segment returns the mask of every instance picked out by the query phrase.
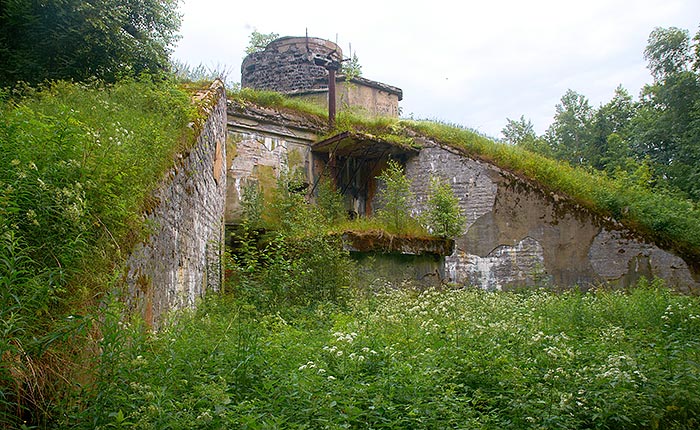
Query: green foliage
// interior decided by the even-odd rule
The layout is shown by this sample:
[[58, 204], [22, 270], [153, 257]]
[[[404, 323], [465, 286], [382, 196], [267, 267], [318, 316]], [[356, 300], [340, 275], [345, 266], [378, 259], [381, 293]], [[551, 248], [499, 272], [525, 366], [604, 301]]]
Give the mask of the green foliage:
[[347, 213], [345, 208], [342, 194], [333, 189], [331, 181], [329, 178], [321, 178], [317, 186], [318, 192], [316, 203], [321, 214], [327, 223], [332, 225], [347, 219]]
[[362, 67], [356, 54], [353, 54], [350, 58], [343, 62], [342, 67], [342, 72], [345, 76], [348, 81], [354, 78], [362, 75]]
[[300, 113], [309, 117], [312, 122], [317, 122], [319, 125], [327, 123], [327, 111], [316, 104], [297, 98], [291, 98], [277, 92], [262, 90], [257, 90], [250, 88], [241, 88], [237, 91], [227, 94], [228, 99], [242, 103], [253, 103], [260, 106], [280, 109], [281, 110], [291, 110], [298, 114]]
[[229, 85], [233, 88], [240, 85], [230, 81], [229, 78], [232, 74], [233, 68], [222, 64], [218, 64], [214, 66], [208, 66], [201, 63], [196, 66], [191, 65], [185, 62], [175, 60], [171, 60], [170, 67], [172, 73], [177, 81], [188, 83], [204, 83], [208, 84], [217, 79], [219, 79], [227, 85], [227, 93]]
[[[189, 96], [169, 83], [128, 80], [105, 88], [59, 82], [36, 89], [27, 87], [0, 105], [0, 313], [4, 335], [0, 353], [25, 364], [14, 375], [17, 383], [38, 388], [13, 399], [16, 408], [29, 408], [49, 414], [46, 404], [53, 393], [42, 391], [51, 378], [45, 375], [71, 371], [68, 367], [40, 369], [30, 367], [54, 354], [68, 322], [77, 320], [63, 318], [69, 313], [76, 313], [84, 301], [102, 295], [112, 284], [111, 274], [143, 232], [142, 210], [147, 208], [147, 194], [172, 164], [173, 154], [187, 137], [187, 125], [195, 115]], [[4, 394], [8, 375], [2, 374], [0, 380]], [[0, 402], [0, 414], [7, 406]]]
[[653, 192], [646, 186], [641, 186], [638, 180], [629, 181], [627, 175], [612, 179], [601, 173], [571, 166], [522, 149], [516, 146], [496, 143], [471, 131], [430, 122], [410, 122], [410, 128], [440, 142], [462, 150], [468, 155], [491, 162], [505, 169], [535, 180], [546, 191], [566, 194], [575, 202], [597, 214], [611, 216], [653, 240], [657, 240], [691, 259], [700, 257], [700, 209], [691, 201], [660, 190]]
[[378, 201], [381, 206], [377, 213], [378, 218], [386, 223], [389, 232], [394, 233], [400, 233], [405, 230], [411, 223], [415, 222], [410, 215], [413, 199], [413, 195], [410, 189], [410, 180], [405, 176], [403, 168], [399, 163], [394, 160], [390, 160], [380, 176], [376, 178], [382, 181], [377, 195]]
[[661, 81], [666, 77], [688, 70], [688, 64], [691, 59], [690, 52], [689, 34], [687, 30], [681, 29], [675, 27], [665, 28], [657, 27], [650, 34], [647, 45], [644, 51], [644, 57], [649, 63], [649, 68], [653, 76], [656, 81]]
[[264, 204], [264, 197], [258, 183], [251, 183], [243, 186], [241, 203], [243, 210], [243, 215], [246, 225], [251, 228], [256, 229], [262, 227], [263, 222]]
[[245, 50], [246, 54], [250, 54], [264, 50], [267, 45], [279, 37], [279, 34], [275, 33], [261, 33], [254, 29], [249, 38], [249, 43]]
[[167, 71], [169, 54], [176, 40], [180, 24], [180, 17], [177, 12], [178, 0], [112, 0], [97, 2], [78, 0], [51, 0], [40, 2], [18, 1], [3, 2], [0, 12], [0, 56], [3, 60], [0, 70], [0, 86], [11, 86], [20, 81], [32, 83], [60, 79], [83, 81], [95, 78], [113, 82], [124, 76], [134, 76], [145, 72], [156, 73]]
[[233, 276], [229, 289], [262, 309], [282, 311], [287, 305], [306, 305], [328, 301], [341, 304], [346, 298], [346, 290], [353, 282], [353, 265], [338, 236], [329, 235], [327, 230], [330, 223], [338, 219], [337, 195], [329, 189], [328, 204], [317, 206], [306, 202], [298, 179], [293, 175], [282, 175], [270, 200], [260, 202], [260, 194], [244, 193], [244, 208], [256, 207], [266, 214], [260, 225], [269, 233], [260, 238], [251, 226], [251, 217], [245, 216], [240, 239], [241, 246], [234, 259], [229, 271]]
[[568, 90], [557, 107], [554, 121], [544, 136], [546, 146], [539, 145], [542, 139], [533, 138], [523, 118], [518, 122], [509, 120], [504, 132], [508, 141], [523, 142], [521, 146], [544, 155], [567, 161], [573, 165], [590, 166], [613, 175], [625, 176], [633, 173], [639, 163], [647, 163], [651, 166], [654, 178], [652, 182], [656, 191], [679, 192], [696, 201], [700, 200], [700, 147], [697, 143], [700, 138], [700, 67], [700, 32], [694, 37], [695, 47], [691, 43], [688, 31], [673, 27], [653, 29], [643, 55], [654, 78], [653, 83], [644, 87], [638, 102], [633, 101], [632, 97], [621, 87], [617, 88], [611, 101], [593, 110], [584, 96]]
[[593, 115], [593, 111], [586, 97], [568, 89], [561, 99], [561, 103], [556, 105], [554, 121], [545, 134], [545, 138], [554, 156], [559, 159], [568, 161], [573, 165], [585, 165], [590, 163], [591, 156], [587, 146], [591, 139], [591, 123]]
[[[497, 143], [486, 137], [462, 127], [430, 121], [415, 121], [384, 117], [367, 118], [341, 112], [338, 118], [336, 131], [354, 130], [386, 138], [393, 136], [397, 141], [410, 145], [416, 133], [458, 149], [470, 156], [490, 162], [500, 167], [536, 181], [545, 191], [567, 195], [572, 201], [602, 216], [614, 217], [629, 227], [691, 259], [700, 258], [700, 210], [696, 203], [662, 187], [650, 188], [654, 184], [664, 181], [657, 174], [658, 165], [651, 156], [639, 158], [631, 132], [639, 118], [652, 118], [654, 113], [629, 102], [624, 90], [619, 88], [613, 100], [605, 106], [599, 117], [606, 121], [592, 128], [597, 136], [605, 135], [594, 130], [612, 130], [606, 138], [606, 146], [594, 155], [610, 165], [607, 169], [615, 178], [587, 168], [574, 168], [565, 163], [540, 155], [543, 151], [531, 152], [525, 147]], [[294, 109], [284, 97], [276, 93], [265, 93], [250, 91], [243, 91], [237, 95], [244, 102], [256, 102], [265, 98], [273, 106]], [[641, 170], [651, 168], [651, 176], [639, 181]], [[688, 144], [685, 152], [690, 160], [693, 156], [693, 146]], [[685, 164], [687, 178], [695, 177], [691, 167]], [[308, 113], [310, 107], [299, 106], [300, 112]], [[686, 183], [691, 188], [700, 181]], [[419, 229], [410, 228], [419, 236]], [[629, 115], [636, 116], [628, 121]], [[380, 225], [372, 221], [373, 226]]]
[[475, 290], [417, 292], [398, 289], [376, 296], [359, 295], [349, 310], [327, 304], [289, 310], [283, 315], [276, 312], [266, 313], [231, 296], [207, 300], [195, 311], [181, 313], [173, 323], [149, 338], [139, 334], [136, 325], [124, 329], [111, 322], [104, 327], [105, 371], [98, 396], [93, 396], [83, 413], [67, 413], [61, 427], [106, 428], [126, 423], [133, 428], [327, 428], [425, 429], [650, 428], [688, 429], [697, 427], [700, 416], [700, 354], [697, 341], [700, 330], [700, 303], [697, 298], [677, 296], [652, 284], [627, 293], [603, 291], [553, 294], [535, 291], [523, 293], [491, 293]]
[[427, 203], [427, 223], [432, 234], [445, 238], [455, 237], [459, 235], [464, 231], [465, 223], [465, 219], [460, 210], [459, 204], [459, 200], [455, 195], [449, 182], [441, 180], [438, 176], [430, 177], [429, 196]]

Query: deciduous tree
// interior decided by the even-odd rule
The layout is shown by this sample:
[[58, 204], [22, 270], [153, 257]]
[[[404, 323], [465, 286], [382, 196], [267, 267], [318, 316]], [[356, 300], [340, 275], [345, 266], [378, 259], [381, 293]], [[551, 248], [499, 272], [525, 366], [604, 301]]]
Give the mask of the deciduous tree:
[[0, 86], [12, 85], [19, 81], [35, 83], [47, 80], [61, 79], [82, 81], [95, 78], [113, 82], [121, 76], [148, 72], [153, 73], [167, 70], [172, 46], [176, 40], [180, 24], [180, 16], [177, 11], [178, 0], [105, 0], [101, 1], [59, 0], [31, 1], [10, 0], [1, 2], [0, 13]]

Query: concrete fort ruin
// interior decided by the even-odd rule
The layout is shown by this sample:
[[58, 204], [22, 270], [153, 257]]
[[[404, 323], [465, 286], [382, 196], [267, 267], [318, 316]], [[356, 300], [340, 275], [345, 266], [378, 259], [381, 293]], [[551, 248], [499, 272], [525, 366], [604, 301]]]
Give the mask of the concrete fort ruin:
[[[345, 132], [321, 139], [328, 132], [324, 124], [302, 117], [254, 106], [229, 103], [228, 114], [229, 153], [236, 153], [228, 167], [228, 186], [225, 217], [228, 225], [239, 223], [241, 190], [248, 183], [271, 184], [282, 171], [297, 169], [303, 172], [311, 190], [332, 160], [336, 186], [344, 193], [347, 210], [358, 215], [371, 215], [375, 209], [376, 179], [390, 158], [401, 162], [412, 185], [414, 215], [425, 211], [429, 178], [434, 174], [451, 183], [467, 221], [465, 232], [455, 240], [455, 246], [448, 250], [430, 245], [412, 246], [396, 245], [379, 253], [376, 248], [364, 249], [353, 240], [348, 241], [348, 247], [359, 260], [371, 254], [376, 273], [395, 278], [403, 276], [418, 280], [439, 281], [490, 289], [501, 289], [540, 285], [589, 287], [603, 282], [622, 287], [632, 285], [642, 277], [660, 277], [682, 292], [700, 291], [700, 266], [650, 242], [611, 219], [605, 219], [582, 208], [565, 196], [544, 191], [534, 182], [506, 171], [495, 165], [475, 159], [455, 148], [416, 135], [412, 145], [402, 145], [359, 133]], [[318, 100], [328, 96], [328, 71], [314, 62], [314, 58], [342, 59], [342, 52], [336, 44], [317, 38], [285, 37], [271, 42], [264, 51], [248, 55], [242, 65], [242, 86], [275, 90], [286, 94]], [[337, 97], [341, 108], [358, 108], [373, 114], [397, 115], [402, 92], [396, 87], [364, 79], [348, 85], [339, 76]]]
[[[272, 188], [281, 173], [295, 169], [303, 174], [311, 191], [324, 172], [332, 172], [336, 186], [344, 194], [346, 209], [357, 215], [371, 215], [376, 209], [377, 179], [390, 158], [403, 164], [415, 196], [412, 211], [415, 216], [425, 211], [431, 174], [450, 181], [466, 220], [464, 232], [452, 241], [422, 241], [409, 238], [390, 239], [347, 233], [344, 244], [367, 274], [374, 279], [432, 285], [445, 283], [494, 290], [533, 286], [579, 286], [585, 289], [603, 282], [620, 287], [631, 286], [642, 277], [661, 277], [679, 292], [700, 293], [700, 262], [684, 258], [660, 244], [654, 243], [612, 219], [593, 214], [566, 196], [545, 190], [536, 182], [479, 159], [461, 150], [416, 134], [409, 145], [352, 131], [328, 135], [327, 122], [316, 117], [226, 99], [222, 82], [217, 82], [197, 97], [204, 101], [205, 120], [193, 145], [177, 157], [177, 162], [154, 195], [154, 205], [146, 215], [155, 229], [149, 239], [135, 249], [128, 261], [127, 283], [130, 307], [141, 313], [149, 325], [156, 327], [169, 310], [194, 306], [198, 297], [221, 288], [223, 226], [234, 226], [241, 221], [241, 192], [248, 183]], [[243, 64], [244, 85], [280, 90], [298, 97], [328, 95], [326, 69], [316, 67], [313, 57], [342, 56], [336, 45], [320, 39], [283, 38], [271, 43], [265, 51], [249, 56]], [[353, 98], [352, 91], [363, 91], [358, 82], [337, 93], [345, 108], [397, 115], [401, 89], [363, 79], [373, 96]]]

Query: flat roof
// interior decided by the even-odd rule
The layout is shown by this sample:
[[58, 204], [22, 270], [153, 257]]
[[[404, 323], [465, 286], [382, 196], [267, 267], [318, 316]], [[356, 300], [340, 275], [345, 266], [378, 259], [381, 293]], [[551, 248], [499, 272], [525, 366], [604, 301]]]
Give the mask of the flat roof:
[[356, 132], [345, 131], [313, 144], [311, 148], [313, 152], [322, 153], [328, 153], [332, 152], [338, 155], [359, 158], [379, 158], [385, 155], [394, 155], [419, 152], [421, 146], [414, 144], [408, 144], [390, 141], [368, 134]]

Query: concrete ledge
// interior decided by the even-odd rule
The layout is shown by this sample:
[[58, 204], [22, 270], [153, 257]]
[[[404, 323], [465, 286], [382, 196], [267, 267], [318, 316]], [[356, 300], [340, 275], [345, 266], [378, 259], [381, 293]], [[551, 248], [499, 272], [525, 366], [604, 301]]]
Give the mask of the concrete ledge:
[[450, 255], [454, 252], [455, 244], [454, 239], [406, 237], [393, 235], [382, 231], [359, 232], [353, 231], [347, 231], [342, 234], [343, 245], [345, 249], [351, 252], [371, 252], [392, 253], [408, 255], [429, 255], [445, 256]]

